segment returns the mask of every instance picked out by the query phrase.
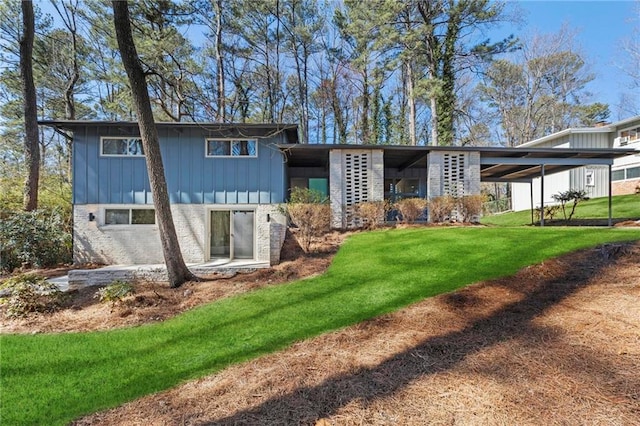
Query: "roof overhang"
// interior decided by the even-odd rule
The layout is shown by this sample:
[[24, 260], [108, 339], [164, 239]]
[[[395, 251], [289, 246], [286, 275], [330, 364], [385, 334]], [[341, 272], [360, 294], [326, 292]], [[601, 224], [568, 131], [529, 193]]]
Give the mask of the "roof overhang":
[[640, 155], [640, 151], [628, 149], [585, 149], [537, 148], [463, 147], [366, 145], [300, 145], [288, 144], [278, 146], [284, 154], [289, 167], [317, 167], [328, 168], [329, 152], [336, 149], [343, 150], [376, 149], [384, 151], [384, 168], [401, 171], [412, 168], [427, 168], [428, 155], [432, 152], [478, 152], [480, 156], [480, 166], [481, 180], [488, 182], [528, 182], [537, 177], [541, 176], [543, 167], [545, 175], [561, 172], [582, 166], [613, 164], [614, 159], [629, 155]]
[[[169, 128], [177, 130], [188, 128], [198, 128], [210, 134], [214, 134], [218, 137], [225, 137], [229, 138], [238, 137], [271, 137], [281, 133], [285, 133], [289, 142], [293, 144], [298, 144], [298, 126], [295, 124], [271, 123], [224, 123], [202, 122], [156, 122], [157, 128]], [[134, 121], [106, 121], [84, 120], [40, 120], [38, 124], [44, 126], [51, 127], [59, 131], [72, 131], [89, 126], [98, 127], [109, 127], [127, 129], [133, 128], [138, 129], [138, 123]]]

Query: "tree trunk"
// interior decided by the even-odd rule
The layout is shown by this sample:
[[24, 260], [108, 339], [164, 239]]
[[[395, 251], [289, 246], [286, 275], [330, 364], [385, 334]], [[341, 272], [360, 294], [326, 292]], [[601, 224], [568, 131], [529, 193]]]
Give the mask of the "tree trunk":
[[136, 108], [140, 133], [142, 141], [159, 228], [159, 232], [170, 285], [174, 287], [178, 287], [185, 282], [196, 278], [186, 266], [182, 257], [173, 221], [172, 216], [159, 143], [159, 138], [152, 113], [146, 80], [134, 43], [131, 31], [128, 2], [115, 0], [112, 2], [114, 14], [114, 23], [118, 44], [124, 67], [128, 76], [132, 92], [132, 97]]
[[416, 130], [416, 111], [415, 102], [414, 79], [412, 63], [409, 59], [406, 63], [406, 88], [407, 98], [409, 106], [409, 144], [414, 146], [417, 145]]
[[435, 146], [439, 145], [438, 140], [438, 118], [437, 103], [436, 98], [432, 96], [430, 99], [431, 115], [431, 140], [429, 145]]
[[32, 55], [35, 33], [35, 21], [32, 0], [23, 0], [21, 5], [23, 22], [23, 32], [19, 42], [20, 48], [20, 69], [22, 84], [24, 103], [25, 135], [25, 160], [28, 167], [28, 171], [24, 186], [23, 199], [23, 209], [29, 212], [38, 208], [38, 187], [40, 167], [39, 135], [38, 131], [36, 91], [33, 76]]
[[222, 52], [223, 48], [222, 31], [222, 11], [223, 9], [222, 0], [214, 0], [214, 6], [216, 14], [216, 22], [215, 35], [216, 39], [215, 48], [215, 52], [217, 68], [217, 121], [222, 123], [226, 121], [225, 89], [225, 78], [223, 56]]

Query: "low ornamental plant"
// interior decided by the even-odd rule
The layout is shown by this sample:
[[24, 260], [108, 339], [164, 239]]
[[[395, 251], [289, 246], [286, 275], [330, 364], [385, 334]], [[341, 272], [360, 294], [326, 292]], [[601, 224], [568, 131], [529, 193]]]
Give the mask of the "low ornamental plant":
[[[584, 190], [580, 190], [570, 189], [570, 190], [561, 192], [552, 196], [555, 201], [560, 202], [560, 204], [563, 214], [565, 220], [571, 220], [575, 212], [576, 206], [582, 201], [588, 200], [587, 194]], [[568, 217], [566, 211], [566, 206], [568, 202], [572, 202], [572, 207]]]
[[364, 228], [369, 229], [375, 229], [384, 223], [385, 215], [388, 210], [388, 201], [369, 201], [367, 202], [359, 203], [356, 207], [357, 214], [362, 223]]
[[401, 217], [401, 220], [405, 223], [414, 223], [424, 212], [427, 206], [427, 200], [420, 198], [407, 198], [398, 201], [395, 205], [396, 208]]
[[117, 280], [104, 287], [99, 289], [94, 296], [94, 298], [98, 298], [101, 303], [111, 303], [113, 306], [119, 303], [128, 296], [135, 294], [134, 286], [130, 283], [123, 281]]
[[459, 199], [458, 206], [458, 210], [462, 217], [463, 222], [467, 222], [478, 221], [482, 213], [485, 197], [482, 195], [469, 195], [463, 197]]
[[453, 197], [446, 195], [445, 196], [435, 197], [428, 201], [428, 206], [430, 217], [431, 222], [438, 223], [444, 222], [450, 218], [454, 209], [456, 208], [456, 201]]
[[22, 317], [37, 313], [53, 312], [60, 308], [64, 300], [64, 293], [54, 284], [35, 274], [20, 274], [6, 280], [2, 285], [2, 292], [4, 295], [0, 301], [7, 306], [6, 314], [10, 317]]

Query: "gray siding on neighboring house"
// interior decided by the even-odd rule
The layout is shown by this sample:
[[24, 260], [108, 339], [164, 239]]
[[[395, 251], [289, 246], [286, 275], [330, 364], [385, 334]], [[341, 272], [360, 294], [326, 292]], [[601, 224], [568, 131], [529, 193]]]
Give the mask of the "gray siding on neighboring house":
[[543, 142], [535, 145], [535, 148], [550, 148], [557, 147], [562, 145], [566, 145], [567, 148], [569, 146], [565, 144], [569, 144], [571, 135], [566, 135], [566, 136], [548, 141]]
[[587, 149], [605, 149], [610, 147], [609, 142], [609, 133], [602, 132], [598, 133], [575, 133], [571, 135], [571, 142], [569, 147], [578, 149], [582, 148]]
[[[284, 201], [286, 185], [282, 153], [273, 144], [286, 142], [283, 134], [267, 139], [258, 139], [258, 158], [206, 158], [205, 153], [205, 138], [219, 136], [200, 128], [181, 128], [159, 127], [159, 135], [169, 195], [172, 203], [191, 204], [249, 204], [280, 203]], [[152, 199], [144, 157], [100, 157], [100, 136], [138, 136], [137, 128], [132, 127], [96, 126], [84, 126], [74, 131], [74, 181], [73, 204], [152, 204]]]
[[[587, 167], [580, 167], [569, 171], [570, 177], [569, 183], [570, 187], [569, 189], [584, 190], [590, 198], [604, 197], [608, 195], [608, 166], [589, 166]], [[592, 170], [594, 174], [593, 178], [594, 182], [594, 186], [586, 186], [586, 174], [587, 170]]]

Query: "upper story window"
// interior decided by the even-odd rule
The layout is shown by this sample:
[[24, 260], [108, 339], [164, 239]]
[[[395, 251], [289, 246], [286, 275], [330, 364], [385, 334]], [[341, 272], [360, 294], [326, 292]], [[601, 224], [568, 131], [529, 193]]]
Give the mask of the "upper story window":
[[640, 140], [640, 127], [635, 127], [637, 128], [626, 129], [619, 132], [619, 136], [617, 140], [619, 146], [623, 146]]
[[106, 156], [144, 156], [141, 138], [121, 137], [101, 137], [101, 155]]
[[245, 139], [243, 140], [237, 139], [230, 140], [206, 139], [206, 157], [257, 157], [257, 140], [253, 139]]

